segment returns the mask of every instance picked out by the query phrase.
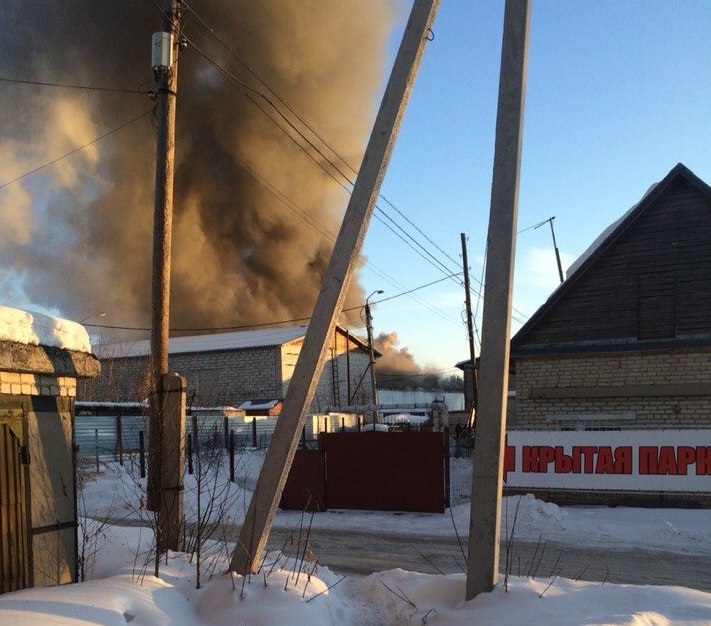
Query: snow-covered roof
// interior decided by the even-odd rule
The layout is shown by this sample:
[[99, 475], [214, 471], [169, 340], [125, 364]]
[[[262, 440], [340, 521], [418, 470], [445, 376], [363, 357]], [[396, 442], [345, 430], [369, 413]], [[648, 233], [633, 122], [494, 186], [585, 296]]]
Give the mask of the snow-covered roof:
[[239, 405], [239, 409], [248, 410], [264, 410], [273, 409], [280, 403], [280, 399], [275, 399], [271, 400], [248, 400], [244, 402]]
[[568, 269], [565, 281], [558, 286], [548, 298], [520, 329], [512, 339], [512, 349], [516, 347], [544, 316], [572, 287], [576, 282], [616, 240], [641, 215], [663, 194], [675, 180], [682, 178], [694, 187], [707, 198], [711, 198], [711, 188], [686, 167], [682, 163], [678, 163], [662, 180], [650, 186], [639, 201], [629, 209], [619, 218], [605, 229]]
[[28, 345], [40, 345], [81, 352], [91, 353], [91, 346], [89, 336], [85, 328], [77, 322], [46, 314], [28, 311], [7, 306], [0, 304], [0, 341], [8, 341]]
[[660, 183], [658, 182], [651, 185], [640, 200], [631, 207], [619, 218], [607, 227], [580, 256], [571, 264], [566, 273], [566, 277], [572, 276], [584, 262], [594, 254], [597, 250], [617, 229], [628, 217], [649, 195], [657, 186]]
[[[191, 336], [169, 338], [169, 354], [230, 350], [264, 347], [279, 346], [304, 337], [308, 327], [300, 326], [249, 330]], [[97, 353], [102, 357], [111, 357], [115, 358], [139, 356], [146, 356], [150, 354], [150, 340], [140, 340], [134, 342], [96, 346]]]

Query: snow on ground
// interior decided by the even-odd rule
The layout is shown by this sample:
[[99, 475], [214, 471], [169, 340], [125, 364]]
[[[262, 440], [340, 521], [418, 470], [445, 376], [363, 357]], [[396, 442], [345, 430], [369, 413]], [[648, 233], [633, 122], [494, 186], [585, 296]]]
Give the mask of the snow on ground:
[[0, 304], [0, 340], [32, 345], [42, 345], [90, 353], [91, 345], [88, 334], [84, 327], [79, 323], [50, 315], [18, 309], [6, 306]]
[[[562, 579], [511, 577], [505, 585], [502, 578], [493, 592], [464, 603], [465, 575], [431, 575], [394, 569], [366, 576], [342, 576], [306, 558], [294, 558], [294, 548], [266, 555], [259, 573], [246, 578], [225, 574], [232, 545], [226, 539], [204, 543], [200, 590], [197, 586], [196, 554], [171, 553], [160, 564], [160, 578], [154, 578], [151, 550], [153, 539], [151, 528], [108, 525], [84, 520], [90, 537], [87, 566], [94, 580], [74, 585], [9, 593], [0, 596], [0, 624], [11, 626], [85, 626], [89, 624], [112, 626], [203, 626], [231, 624], [238, 626], [306, 625], [386, 626], [391, 624], [504, 625], [539, 624], [569, 626], [598, 624], [680, 626], [711, 625], [711, 594], [684, 588], [605, 584]], [[503, 524], [510, 528], [516, 515], [516, 537], [535, 540], [544, 532], [546, 538], [581, 545], [633, 544], [648, 548], [711, 553], [711, 511], [590, 507], [561, 507], [526, 496], [505, 499]], [[82, 469], [83, 484], [80, 512], [135, 520], [148, 517], [142, 506], [145, 481], [137, 477], [137, 468], [129, 462], [123, 468], [114, 463], [103, 465], [98, 474], [85, 464]], [[252, 493], [264, 454], [255, 450], [240, 456], [235, 484], [227, 481], [223, 462], [218, 472], [204, 470], [201, 476], [202, 508], [216, 499], [226, 502], [223, 508], [212, 509], [207, 516], [240, 523]], [[351, 528], [419, 534], [454, 533], [449, 514], [401, 514], [335, 511], [315, 515], [312, 528]], [[466, 483], [471, 468], [467, 459], [453, 459], [454, 517], [461, 532], [467, 530], [468, 503], [457, 494]], [[195, 519], [198, 484], [195, 476], [186, 476], [186, 506], [188, 518]], [[301, 512], [278, 512], [275, 527], [299, 528]]]
[[259, 573], [246, 578], [226, 575], [227, 555], [209, 563], [210, 576], [204, 572], [201, 588], [196, 590], [196, 562], [184, 553], [171, 553], [160, 565], [160, 578], [154, 578], [148, 551], [153, 538], [146, 528], [108, 527], [93, 581], [73, 585], [8, 593], [0, 596], [0, 624], [19, 626], [85, 626], [89, 624], [112, 626], [205, 626], [233, 624], [237, 626], [292, 626], [429, 624], [497, 626], [535, 623], [550, 626], [574, 626], [591, 624], [697, 626], [711, 623], [711, 594], [682, 588], [604, 584], [555, 579], [510, 578], [507, 590], [502, 579], [494, 591], [464, 603], [465, 575], [428, 575], [395, 569], [364, 577], [341, 577], [308, 561], [302, 562], [273, 552], [267, 555]]
[[[562, 507], [538, 500], [531, 495], [504, 498], [502, 510], [502, 536], [510, 536], [512, 528], [516, 539], [535, 542], [543, 532], [543, 539], [565, 544], [606, 547], [614, 546], [711, 554], [711, 510], [687, 509], [654, 509], [623, 507], [579, 506]], [[471, 460], [466, 458], [451, 459], [452, 514], [374, 512], [333, 510], [315, 515], [313, 529], [376, 529], [382, 533], [443, 536], [454, 536], [455, 530], [466, 536], [469, 526], [469, 504], [468, 495], [471, 478]], [[138, 479], [135, 464], [128, 462], [124, 468], [114, 463], [102, 466], [102, 473], [86, 483], [79, 511], [94, 517], [108, 515], [114, 519], [139, 519], [146, 514], [141, 508], [146, 479]], [[212, 489], [225, 506], [213, 508], [213, 517], [220, 515], [225, 522], [239, 524], [249, 503], [264, 457], [264, 451], [253, 451], [238, 455], [235, 473], [236, 483], [229, 483], [223, 461], [218, 479], [203, 479], [202, 494], [209, 494]], [[186, 474], [185, 502], [188, 519], [195, 514], [197, 495], [197, 478]], [[297, 511], [279, 511], [274, 524], [276, 529], [299, 527], [301, 513]]]

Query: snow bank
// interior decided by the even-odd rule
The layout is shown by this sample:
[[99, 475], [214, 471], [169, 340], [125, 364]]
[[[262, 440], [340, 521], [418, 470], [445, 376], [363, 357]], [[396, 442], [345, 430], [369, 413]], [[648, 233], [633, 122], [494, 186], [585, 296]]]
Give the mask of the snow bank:
[[89, 353], [91, 352], [91, 344], [86, 329], [79, 323], [50, 315], [18, 309], [6, 306], [0, 304], [0, 340], [14, 342], [29, 345], [41, 345]]
[[196, 561], [183, 553], [171, 553], [160, 565], [160, 579], [147, 574], [152, 570], [150, 547], [154, 538], [148, 529], [108, 527], [93, 581], [72, 585], [0, 594], [0, 623], [21, 626], [48, 624], [55, 626], [219, 626], [225, 624], [257, 626], [361, 626], [405, 624], [445, 624], [449, 626], [544, 624], [548, 626], [581, 626], [607, 624], [623, 626], [701, 626], [711, 624], [711, 594], [678, 587], [603, 584], [563, 579], [510, 577], [507, 590], [501, 578], [493, 592], [481, 594], [472, 601], [465, 601], [465, 575], [429, 575], [393, 569], [362, 577], [342, 577], [312, 561], [289, 558], [277, 552], [268, 553], [260, 572], [247, 578], [225, 575], [228, 553], [232, 546], [225, 546], [214, 562], [203, 562], [201, 589], [196, 589]]

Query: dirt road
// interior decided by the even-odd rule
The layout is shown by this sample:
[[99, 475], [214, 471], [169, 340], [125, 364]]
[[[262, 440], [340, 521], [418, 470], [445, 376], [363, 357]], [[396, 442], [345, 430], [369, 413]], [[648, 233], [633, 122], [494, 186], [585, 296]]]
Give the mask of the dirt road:
[[[679, 585], [711, 592], [711, 556], [660, 551], [651, 552], [635, 549], [584, 547], [549, 542], [545, 544], [516, 541], [509, 560], [511, 575], [534, 575], [542, 578], [555, 574], [567, 578], [603, 582], [660, 585]], [[310, 540], [315, 555], [321, 564], [341, 573], [367, 574], [399, 567], [403, 569], [436, 574], [438, 569], [445, 573], [463, 572], [464, 558], [456, 539], [451, 537], [396, 535], [371, 532], [339, 531], [320, 529], [312, 532]], [[269, 546], [280, 548], [283, 542], [283, 531], [274, 528]], [[501, 569], [503, 573], [506, 562], [506, 545], [501, 545]]]

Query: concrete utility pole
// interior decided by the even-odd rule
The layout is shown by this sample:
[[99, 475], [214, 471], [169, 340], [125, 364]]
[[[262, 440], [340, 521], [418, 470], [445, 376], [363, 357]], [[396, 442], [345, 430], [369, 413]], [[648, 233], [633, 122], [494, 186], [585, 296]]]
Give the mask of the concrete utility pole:
[[325, 276], [294, 372], [285, 397], [282, 413], [276, 427], [231, 560], [230, 570], [243, 575], [258, 568], [260, 556], [266, 544], [272, 523], [298, 444], [306, 413], [312, 400], [323, 366], [329, 338], [333, 333], [362, 245], [400, 124], [427, 41], [426, 34], [434, 19], [439, 0], [415, 0], [363, 160]]
[[478, 371], [476, 367], [476, 358], [474, 340], [473, 317], [472, 312], [470, 282], [466, 241], [466, 237], [465, 233], [460, 233], [461, 239], [464, 278], [465, 284], [465, 301], [467, 320], [469, 350], [472, 367], [472, 378], [471, 382], [472, 386], [472, 406], [466, 407], [469, 412], [468, 424], [473, 424], [473, 416], [476, 410], [478, 399]]
[[498, 575], [503, 453], [505, 438], [509, 359], [510, 324], [522, 133], [530, 7], [530, 0], [506, 0], [505, 9], [490, 214], [487, 249], [487, 264], [485, 284], [480, 365], [480, 394], [476, 427], [469, 536], [466, 599], [470, 600], [480, 593], [491, 591], [498, 580]]
[[176, 100], [178, 65], [179, 2], [175, 0], [162, 0], [161, 33], [154, 33], [152, 63], [156, 81], [156, 108], [157, 130], [153, 241], [151, 343], [151, 406], [149, 436], [149, 454], [147, 503], [149, 510], [160, 511], [161, 472], [160, 461], [164, 413], [163, 409], [164, 395], [162, 376], [168, 372], [168, 359], [171, 257], [174, 171]]
[[[372, 404], [378, 405], [379, 401], [376, 380], [375, 367], [375, 360], [372, 327], [372, 317], [369, 300], [373, 295], [385, 293], [381, 290], [377, 290], [369, 295], [366, 299], [365, 310], [368, 345], [369, 349], [369, 363], [372, 393]], [[373, 425], [377, 424], [378, 413], [375, 408], [372, 412]]]

